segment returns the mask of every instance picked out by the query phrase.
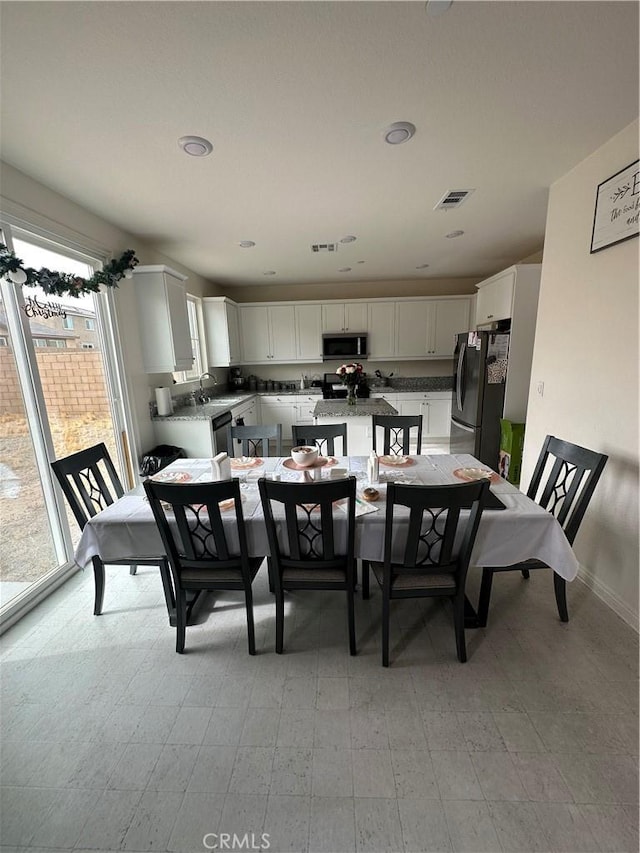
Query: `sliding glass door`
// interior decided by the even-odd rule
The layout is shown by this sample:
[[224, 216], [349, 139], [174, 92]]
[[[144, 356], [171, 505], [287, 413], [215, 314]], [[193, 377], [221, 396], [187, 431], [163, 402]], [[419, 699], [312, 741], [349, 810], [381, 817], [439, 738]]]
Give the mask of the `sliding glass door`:
[[[105, 293], [81, 297], [47, 295], [40, 289], [4, 281], [0, 283], [0, 431], [0, 515], [3, 529], [0, 541], [0, 608], [3, 615], [41, 591], [46, 585], [55, 583], [71, 561], [74, 546], [80, 534], [75, 521], [53, 486], [49, 461], [104, 441], [125, 484], [130, 480], [124, 468], [122, 396], [111, 365], [116, 364], [110, 349], [111, 338]], [[29, 267], [72, 273], [88, 279], [100, 262], [70, 248], [6, 225], [0, 239]]]

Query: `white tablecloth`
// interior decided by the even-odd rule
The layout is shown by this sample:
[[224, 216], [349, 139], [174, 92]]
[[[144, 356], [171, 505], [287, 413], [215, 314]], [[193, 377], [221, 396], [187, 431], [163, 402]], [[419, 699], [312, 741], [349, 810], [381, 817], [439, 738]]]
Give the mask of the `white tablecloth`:
[[[531, 558], [538, 558], [554, 568], [559, 575], [570, 582], [577, 576], [578, 563], [562, 529], [554, 517], [509, 483], [503, 480], [490, 487], [505, 505], [506, 510], [485, 510], [480, 524], [471, 564], [478, 566], [506, 566]], [[99, 555], [104, 562], [152, 558], [163, 553], [160, 537], [141, 486], [88, 521], [75, 553], [76, 564], [84, 567], [90, 564], [92, 555]], [[383, 556], [386, 482], [389, 477], [404, 482], [431, 484], [460, 483], [452, 471], [464, 467], [484, 467], [473, 456], [464, 455], [413, 456], [414, 464], [404, 469], [381, 467], [380, 499], [375, 504], [378, 510], [358, 517], [356, 523], [356, 555], [361, 558], [380, 561]], [[284, 467], [282, 458], [265, 458], [263, 465], [248, 471], [232, 472], [242, 480], [243, 511], [246, 523], [248, 546], [252, 556], [268, 554], [267, 540], [257, 486], [257, 477], [276, 472], [282, 479], [299, 480], [301, 475]], [[180, 459], [164, 470], [187, 471], [195, 482], [210, 480], [210, 461], [203, 459]], [[368, 483], [366, 477], [366, 457], [338, 458], [338, 464], [357, 476], [359, 493]], [[233, 545], [234, 515], [229, 515], [230, 539]], [[329, 467], [322, 470], [323, 478], [329, 475]]]

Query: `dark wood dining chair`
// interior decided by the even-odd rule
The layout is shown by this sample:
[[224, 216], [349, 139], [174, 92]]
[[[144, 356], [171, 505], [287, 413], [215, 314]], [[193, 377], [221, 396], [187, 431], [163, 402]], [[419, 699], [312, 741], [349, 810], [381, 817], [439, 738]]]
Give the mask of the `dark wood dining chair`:
[[293, 446], [307, 445], [312, 446], [318, 446], [320, 455], [336, 455], [335, 446], [335, 438], [341, 438], [341, 456], [348, 456], [347, 431], [347, 423], [320, 425], [292, 425]]
[[[235, 479], [211, 483], [193, 484], [164, 484], [145, 479], [144, 485], [166, 552], [174, 581], [176, 601], [176, 653], [184, 653], [187, 616], [186, 591], [215, 590], [236, 590], [244, 592], [247, 621], [249, 654], [255, 655], [255, 638], [253, 612], [252, 583], [264, 558], [248, 556], [247, 545], [239, 482]], [[222, 513], [232, 513], [235, 518], [234, 526], [224, 526]]]
[[[384, 562], [363, 561], [363, 596], [368, 599], [368, 575], [370, 567], [382, 590], [382, 665], [389, 667], [390, 600], [423, 597], [446, 597], [452, 599], [457, 656], [460, 663], [467, 660], [464, 629], [465, 585], [472, 550], [489, 489], [488, 480], [464, 484], [433, 486], [388, 483], [385, 525]], [[399, 518], [408, 509], [408, 524], [399, 524]]]
[[[51, 466], [66, 499], [81, 530], [83, 530], [88, 520], [112, 504], [124, 494], [123, 488], [104, 442], [52, 462]], [[171, 614], [173, 604], [171, 586], [167, 561], [162, 556], [152, 559], [138, 559], [134, 562], [110, 561], [110, 565], [129, 565], [131, 575], [135, 574], [137, 565], [150, 565], [159, 566], [168, 610]], [[105, 586], [105, 571], [102, 559], [95, 555], [92, 559], [95, 586], [94, 615], [101, 615], [103, 606]]]
[[[377, 453], [390, 454], [410, 454], [411, 429], [417, 429], [415, 454], [421, 454], [422, 434], [422, 415], [372, 415], [373, 450]], [[382, 448], [379, 452], [379, 431], [380, 427], [382, 431]]]
[[[350, 655], [356, 655], [354, 599], [356, 572], [354, 552], [356, 477], [349, 477], [341, 480], [306, 483], [269, 481], [263, 478], [258, 481], [269, 544], [269, 565], [276, 605], [276, 652], [282, 655], [284, 634], [284, 592], [291, 590], [344, 590], [347, 595], [348, 629]], [[343, 501], [347, 511], [333, 505], [337, 501]]]
[[[570, 544], [574, 541], [590, 500], [607, 461], [608, 456], [547, 434], [544, 442], [526, 495], [554, 515], [562, 527]], [[520, 571], [525, 579], [529, 579], [531, 570], [552, 568], [539, 559], [530, 559], [524, 562], [508, 566], [483, 568], [478, 607], [478, 621], [480, 627], [486, 627], [494, 573]], [[554, 590], [560, 621], [569, 622], [566, 596], [566, 581], [553, 571]]]
[[[230, 457], [234, 457], [238, 441], [241, 446], [241, 456], [282, 456], [282, 424], [274, 425], [228, 425], [227, 430], [227, 452]], [[270, 453], [270, 441], [273, 441], [273, 454]]]

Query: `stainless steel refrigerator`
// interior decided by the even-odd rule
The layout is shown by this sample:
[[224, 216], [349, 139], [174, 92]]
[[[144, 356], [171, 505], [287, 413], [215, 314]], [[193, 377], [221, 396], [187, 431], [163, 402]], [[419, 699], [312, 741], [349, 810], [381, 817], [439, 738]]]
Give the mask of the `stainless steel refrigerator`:
[[452, 454], [469, 453], [494, 470], [498, 470], [500, 435], [500, 420], [503, 416], [510, 336], [506, 332], [474, 331], [457, 335], [454, 356], [454, 368], [451, 415], [450, 450]]

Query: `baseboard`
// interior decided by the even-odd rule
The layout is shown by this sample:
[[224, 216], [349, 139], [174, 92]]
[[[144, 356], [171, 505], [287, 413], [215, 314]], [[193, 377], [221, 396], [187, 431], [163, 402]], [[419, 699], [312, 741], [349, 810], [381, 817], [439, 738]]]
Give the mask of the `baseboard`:
[[577, 579], [583, 582], [600, 599], [637, 632], [639, 632], [639, 617], [638, 612], [633, 610], [629, 605], [606, 585], [588, 570], [580, 564]]

